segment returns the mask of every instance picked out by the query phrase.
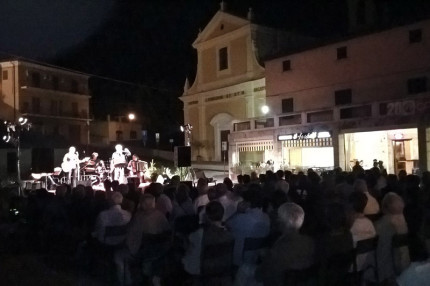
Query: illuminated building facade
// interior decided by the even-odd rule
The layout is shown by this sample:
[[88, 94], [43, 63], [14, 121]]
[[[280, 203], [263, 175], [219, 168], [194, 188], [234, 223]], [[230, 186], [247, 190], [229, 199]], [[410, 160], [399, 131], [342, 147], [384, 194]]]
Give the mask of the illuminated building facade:
[[1, 116], [3, 120], [13, 121], [21, 115], [27, 117], [32, 123], [32, 129], [46, 135], [61, 135], [73, 144], [87, 144], [88, 136], [89, 110], [89, 103], [88, 76], [84, 74], [64, 70], [19, 60], [0, 62], [1, 72], [0, 90], [2, 97], [2, 101], [0, 106]]
[[430, 54], [427, 49], [430, 44], [430, 21], [426, 20], [409, 25], [347, 39], [294, 53], [287, 54], [265, 61], [266, 83], [266, 102], [270, 111], [265, 117], [257, 117], [234, 123], [229, 143], [230, 169], [234, 174], [245, 166], [251, 166], [258, 162], [266, 162], [273, 159], [273, 169], [307, 170], [307, 168], [328, 169], [338, 166], [349, 172], [356, 161], [361, 161], [365, 169], [372, 168], [374, 159], [382, 162], [389, 173], [397, 173], [401, 170], [412, 173], [418, 170], [429, 170], [430, 112], [430, 97], [428, 79], [430, 75]]
[[191, 143], [193, 160], [222, 161], [223, 142], [227, 142], [233, 123], [258, 116], [262, 116], [261, 106], [265, 105], [266, 96], [265, 83], [265, 73], [262, 59], [275, 51], [283, 45], [294, 45], [298, 38], [287, 33], [253, 23], [253, 14], [251, 9], [246, 18], [236, 16], [226, 12], [225, 3], [221, 2], [221, 8], [199, 34], [193, 45], [197, 52], [197, 65], [196, 76], [191, 86], [186, 79], [183, 96], [180, 98], [184, 105], [184, 124], [191, 124], [193, 128]]

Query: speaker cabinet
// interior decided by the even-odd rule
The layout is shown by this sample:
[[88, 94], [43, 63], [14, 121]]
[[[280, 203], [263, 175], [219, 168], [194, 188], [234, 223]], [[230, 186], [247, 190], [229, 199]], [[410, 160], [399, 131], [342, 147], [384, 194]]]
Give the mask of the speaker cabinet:
[[190, 167], [191, 165], [191, 147], [189, 146], [175, 146], [174, 151], [174, 162], [176, 167]]

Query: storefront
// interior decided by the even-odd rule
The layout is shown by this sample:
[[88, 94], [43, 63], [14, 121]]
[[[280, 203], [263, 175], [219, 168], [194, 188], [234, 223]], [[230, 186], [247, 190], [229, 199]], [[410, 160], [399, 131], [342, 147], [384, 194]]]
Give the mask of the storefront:
[[286, 168], [295, 171], [306, 170], [311, 168], [322, 171], [322, 170], [333, 169], [334, 165], [334, 150], [331, 136], [329, 132], [311, 132], [309, 133], [297, 133], [278, 136], [278, 141], [282, 142], [282, 165]]
[[359, 161], [364, 169], [369, 169], [373, 167], [373, 160], [382, 161], [388, 173], [397, 174], [400, 170], [404, 170], [409, 174], [414, 173], [418, 166], [419, 157], [418, 150], [418, 132], [416, 128], [402, 129], [364, 132], [348, 133], [343, 134], [343, 146], [340, 146], [345, 155], [345, 170], [350, 171], [357, 160]]

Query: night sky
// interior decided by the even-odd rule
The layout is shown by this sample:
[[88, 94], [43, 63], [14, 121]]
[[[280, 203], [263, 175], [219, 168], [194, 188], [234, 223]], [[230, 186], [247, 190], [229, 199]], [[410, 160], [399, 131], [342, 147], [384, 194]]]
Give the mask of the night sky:
[[[92, 113], [97, 119], [109, 114], [119, 114], [130, 111], [137, 112], [146, 129], [161, 131], [169, 138], [182, 122], [182, 107], [178, 98], [181, 94], [186, 75], [193, 82], [196, 66], [196, 54], [191, 45], [197, 36], [199, 29], [203, 29], [219, 8], [219, 0], [36, 0], [0, 0], [0, 57], [20, 56], [27, 59], [45, 62], [95, 75], [90, 82], [92, 97]], [[346, 0], [231, 0], [227, 2], [229, 12], [245, 17], [249, 7], [253, 7], [256, 22], [323, 39], [341, 37], [348, 33], [346, 10]], [[424, 17], [428, 13], [429, 0], [374, 0], [380, 4], [386, 1], [390, 3], [389, 13], [395, 25]]]

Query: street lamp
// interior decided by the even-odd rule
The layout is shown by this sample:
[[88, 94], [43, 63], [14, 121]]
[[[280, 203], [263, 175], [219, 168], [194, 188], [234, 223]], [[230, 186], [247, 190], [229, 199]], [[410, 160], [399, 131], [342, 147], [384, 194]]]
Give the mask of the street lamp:
[[268, 113], [270, 109], [269, 108], [267, 105], [263, 105], [261, 108], [262, 113], [265, 115]]
[[14, 145], [17, 149], [17, 181], [21, 187], [21, 181], [20, 158], [20, 138], [21, 132], [26, 131], [24, 130], [29, 131], [31, 127], [31, 124], [26, 117], [19, 117], [18, 121], [17, 123], [13, 123], [8, 121], [3, 121], [6, 126], [7, 134], [3, 136], [3, 140], [7, 143], [10, 143]]
[[193, 128], [193, 126], [189, 124], [184, 124], [186, 125], [181, 125], [180, 128], [181, 132], [183, 132], [185, 136], [184, 135], [185, 146], [190, 146], [190, 142], [191, 132]]

